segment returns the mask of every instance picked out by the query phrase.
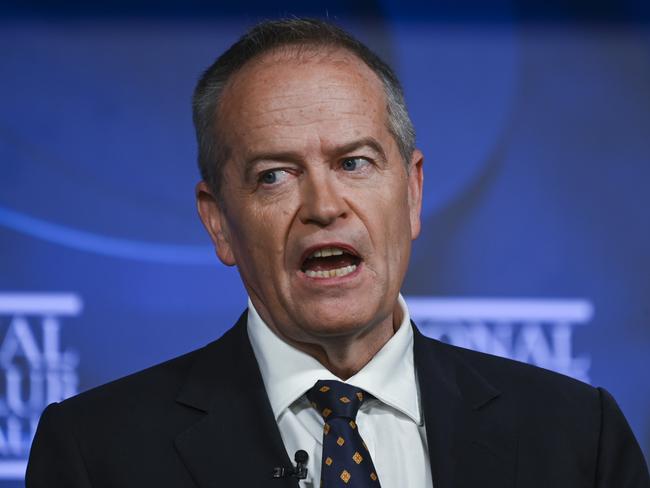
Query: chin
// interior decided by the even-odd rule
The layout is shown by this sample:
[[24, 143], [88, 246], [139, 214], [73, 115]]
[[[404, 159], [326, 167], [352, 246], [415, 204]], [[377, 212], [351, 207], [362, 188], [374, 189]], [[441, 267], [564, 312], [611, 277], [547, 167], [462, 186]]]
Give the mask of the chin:
[[376, 320], [376, 312], [374, 315], [366, 306], [361, 310], [355, 310], [355, 307], [340, 303], [336, 305], [331, 304], [312, 307], [305, 316], [305, 328], [313, 334], [325, 337], [328, 336], [337, 336], [353, 334], [363, 330], [370, 324]]

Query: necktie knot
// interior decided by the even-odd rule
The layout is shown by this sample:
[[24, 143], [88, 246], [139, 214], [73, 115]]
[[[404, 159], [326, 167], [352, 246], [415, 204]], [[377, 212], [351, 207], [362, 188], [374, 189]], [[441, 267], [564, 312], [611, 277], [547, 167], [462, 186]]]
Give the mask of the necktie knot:
[[331, 380], [320, 380], [307, 392], [306, 396], [313, 406], [321, 415], [325, 419], [336, 417], [348, 418], [354, 421], [361, 405], [368, 395], [367, 393], [360, 389], [348, 384], [339, 381]]

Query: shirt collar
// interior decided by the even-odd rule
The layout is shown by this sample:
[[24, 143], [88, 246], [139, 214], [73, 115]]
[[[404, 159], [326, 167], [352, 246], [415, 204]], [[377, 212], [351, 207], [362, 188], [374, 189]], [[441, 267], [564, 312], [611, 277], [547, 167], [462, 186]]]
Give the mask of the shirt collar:
[[[276, 335], [261, 318], [249, 298], [247, 328], [250, 341], [257, 360], [276, 421], [284, 411], [297, 400], [320, 379], [340, 380], [313, 357], [291, 346]], [[400, 294], [397, 300], [402, 312], [402, 321], [397, 331], [376, 355], [356, 374], [350, 378], [346, 382], [368, 392], [384, 403], [405, 414], [417, 424], [421, 424], [420, 405], [413, 358], [413, 333], [410, 323], [410, 316], [405, 302]]]

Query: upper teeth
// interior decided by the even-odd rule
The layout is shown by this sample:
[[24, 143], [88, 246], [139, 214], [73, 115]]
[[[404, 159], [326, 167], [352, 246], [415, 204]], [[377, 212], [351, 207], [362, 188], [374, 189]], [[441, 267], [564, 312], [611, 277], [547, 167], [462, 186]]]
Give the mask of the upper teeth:
[[323, 248], [316, 251], [308, 257], [310, 258], [314, 258], [334, 256], [341, 255], [345, 252], [339, 248], [331, 247], [333, 248]]

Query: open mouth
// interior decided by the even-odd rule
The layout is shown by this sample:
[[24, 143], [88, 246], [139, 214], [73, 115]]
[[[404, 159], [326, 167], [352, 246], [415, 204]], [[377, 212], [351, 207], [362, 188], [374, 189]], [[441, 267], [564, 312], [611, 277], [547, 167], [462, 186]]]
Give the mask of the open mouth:
[[307, 277], [321, 279], [326, 278], [341, 277], [353, 273], [361, 263], [361, 259], [354, 250], [348, 248], [333, 246], [328, 247], [322, 247], [309, 251], [307, 256], [302, 263], [301, 270]]

